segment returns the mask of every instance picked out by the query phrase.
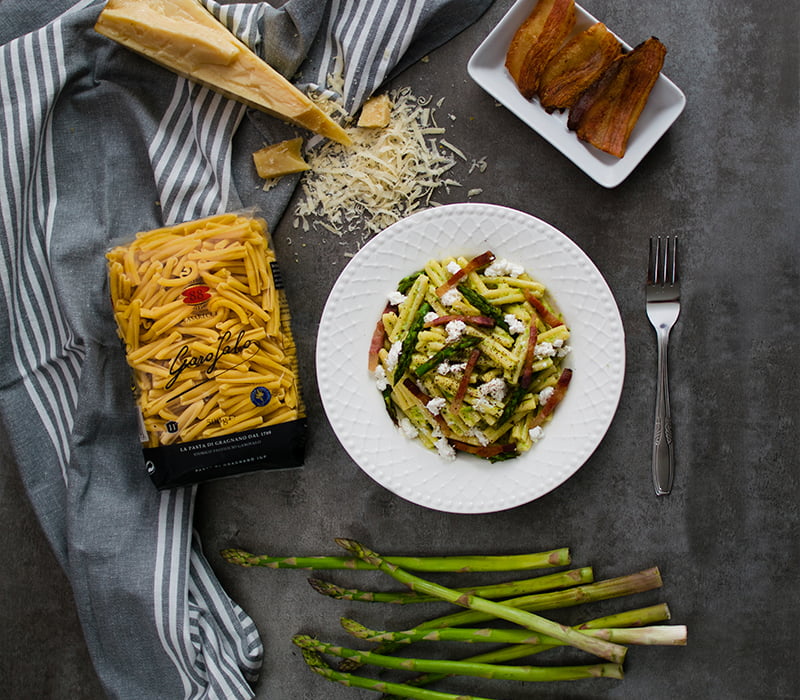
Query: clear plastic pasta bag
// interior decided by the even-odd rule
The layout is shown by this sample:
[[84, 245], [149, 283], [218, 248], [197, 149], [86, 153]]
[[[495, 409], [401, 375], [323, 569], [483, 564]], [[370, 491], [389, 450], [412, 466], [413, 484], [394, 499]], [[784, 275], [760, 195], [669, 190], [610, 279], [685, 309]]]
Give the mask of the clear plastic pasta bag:
[[262, 469], [299, 467], [303, 464], [307, 426], [299, 383], [296, 349], [291, 332], [289, 312], [265, 221], [245, 213], [229, 213], [140, 233], [128, 244], [118, 246], [107, 252], [110, 294], [117, 326], [133, 376], [134, 391], [141, 419], [140, 428], [147, 473], [159, 489]]

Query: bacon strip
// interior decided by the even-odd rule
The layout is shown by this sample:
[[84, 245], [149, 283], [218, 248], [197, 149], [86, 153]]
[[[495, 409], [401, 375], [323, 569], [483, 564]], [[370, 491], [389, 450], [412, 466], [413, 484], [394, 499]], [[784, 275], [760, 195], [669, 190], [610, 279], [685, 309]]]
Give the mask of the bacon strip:
[[564, 397], [573, 373], [571, 369], [565, 367], [558, 379], [553, 392], [537, 415], [529, 422], [528, 429], [531, 429], [544, 423], [547, 418], [552, 414], [556, 407]]
[[551, 328], [565, 324], [559, 318], [549, 311], [541, 301], [528, 290], [523, 290], [523, 293], [526, 299], [540, 315], [547, 326]]
[[457, 286], [460, 281], [470, 273], [488, 266], [495, 260], [495, 255], [490, 251], [486, 251], [469, 261], [466, 266], [462, 268], [455, 273], [446, 281], [435, 290], [436, 295], [440, 297], [450, 290]]
[[391, 304], [387, 304], [378, 321], [374, 330], [370, 346], [368, 360], [368, 368], [370, 372], [374, 372], [378, 365], [379, 359], [379, 351], [384, 345], [386, 334], [382, 316], [393, 308]]
[[454, 449], [473, 454], [482, 458], [489, 458], [494, 457], [500, 454], [509, 453], [516, 451], [516, 446], [514, 443], [500, 444], [496, 444], [484, 446], [478, 446], [455, 440], [451, 440], [450, 443]]
[[469, 325], [490, 328], [495, 326], [495, 320], [487, 316], [444, 315], [423, 324], [427, 328], [440, 325], [445, 325], [450, 322], [459, 320]]
[[480, 355], [480, 349], [476, 347], [472, 351], [468, 360], [462, 377], [459, 386], [451, 404], [451, 411], [456, 414], [460, 409], [465, 395], [469, 386], [470, 379]]

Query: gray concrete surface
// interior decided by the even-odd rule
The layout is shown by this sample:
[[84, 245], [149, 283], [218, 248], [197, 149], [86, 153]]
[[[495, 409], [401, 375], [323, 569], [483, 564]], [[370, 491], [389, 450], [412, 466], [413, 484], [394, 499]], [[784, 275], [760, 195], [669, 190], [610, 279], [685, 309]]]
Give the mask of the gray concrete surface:
[[[683, 115], [624, 184], [613, 190], [601, 188], [479, 88], [466, 75], [466, 60], [512, 3], [498, 0], [481, 21], [394, 81], [443, 102], [448, 139], [474, 158], [487, 156], [487, 172], [463, 177], [466, 186], [484, 189], [477, 200], [518, 208], [548, 221], [572, 238], [595, 261], [616, 296], [626, 330], [627, 369], [620, 407], [603, 443], [577, 474], [545, 497], [507, 512], [473, 516], [428, 511], [392, 495], [367, 477], [339, 446], [322, 410], [314, 374], [315, 335], [326, 295], [357, 244], [296, 232], [289, 216], [274, 234], [293, 310], [311, 429], [307, 465], [300, 471], [256, 474], [202, 486], [195, 519], [211, 561], [232, 597], [254, 617], [266, 646], [265, 668], [256, 697], [284, 700], [378, 697], [327, 683], [308, 671], [289, 641], [297, 631], [344, 642], [336, 621], [341, 614], [390, 628], [408, 625], [421, 614], [402, 606], [387, 611], [321, 598], [306, 585], [304, 572], [241, 569], [225, 564], [216, 552], [232, 545], [275, 554], [334, 553], [333, 536], [356, 537], [387, 553], [525, 552], [570, 545], [576, 565], [594, 565], [600, 579], [659, 565], [665, 578], [661, 591], [639, 595], [632, 606], [668, 601], [676, 623], [689, 625], [690, 641], [686, 648], [634, 648], [629, 654], [624, 681], [599, 680], [545, 685], [453, 681], [448, 689], [511, 700], [526, 698], [800, 698], [797, 651], [800, 647], [797, 424], [798, 412], [797, 369], [798, 223], [800, 219], [798, 10], [794, 4], [593, 1], [585, 6], [632, 44], [653, 33], [669, 47], [664, 72], [685, 91], [689, 102]], [[69, 589], [27, 503], [6, 447], [0, 453], [0, 697], [93, 700], [102, 696], [82, 641]], [[672, 385], [678, 474], [672, 496], [658, 499], [652, 493], [648, 463], [655, 381], [655, 341], [644, 312], [643, 279], [648, 236], [672, 233], [682, 236], [683, 308], [672, 338]], [[563, 613], [564, 622], [620, 609], [618, 601]], [[466, 187], [436, 196], [442, 202], [464, 201]]]

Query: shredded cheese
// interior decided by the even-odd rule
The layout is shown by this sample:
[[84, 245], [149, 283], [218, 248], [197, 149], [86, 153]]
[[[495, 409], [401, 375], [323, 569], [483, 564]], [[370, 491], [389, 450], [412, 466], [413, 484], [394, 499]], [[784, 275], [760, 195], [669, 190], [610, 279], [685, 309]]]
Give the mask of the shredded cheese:
[[[468, 161], [465, 153], [441, 137], [446, 131], [436, 123], [435, 111], [443, 103], [443, 97], [432, 107], [430, 98], [419, 98], [407, 87], [391, 91], [390, 98], [393, 106], [390, 124], [383, 129], [346, 128], [354, 143], [348, 148], [332, 141], [324, 141], [305, 155], [310, 169], [304, 173], [294, 213], [294, 227], [304, 230], [321, 229], [339, 235], [360, 233], [364, 242], [372, 235], [419, 209], [437, 205], [430, 197], [439, 188], [461, 187], [460, 181], [445, 176], [456, 163], [456, 157]], [[321, 109], [342, 118], [343, 112], [336, 102], [327, 99], [318, 103]], [[473, 169], [478, 168], [477, 161], [473, 161]]]

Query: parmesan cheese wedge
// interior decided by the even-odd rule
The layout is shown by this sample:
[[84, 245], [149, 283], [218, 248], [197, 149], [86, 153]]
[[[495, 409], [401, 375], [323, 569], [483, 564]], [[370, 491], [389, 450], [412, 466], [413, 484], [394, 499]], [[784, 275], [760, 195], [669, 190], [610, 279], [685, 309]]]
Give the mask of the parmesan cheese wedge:
[[305, 95], [254, 53], [222, 25], [196, 0], [109, 0], [95, 24], [96, 31], [184, 77], [205, 85], [231, 98], [284, 120], [298, 125], [342, 144], [349, 145], [351, 140], [346, 131], [321, 110]]
[[280, 177], [284, 175], [301, 172], [309, 169], [309, 166], [303, 158], [300, 150], [302, 145], [302, 137], [297, 137], [292, 139], [280, 142], [261, 149], [252, 154], [258, 175], [265, 179]]
[[356, 126], [367, 128], [385, 128], [389, 124], [391, 116], [392, 106], [388, 95], [384, 94], [383, 95], [375, 96], [366, 101], [363, 107], [358, 121]]

